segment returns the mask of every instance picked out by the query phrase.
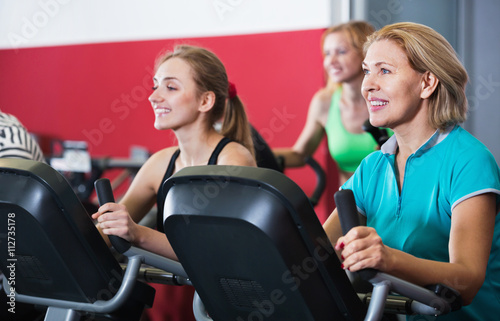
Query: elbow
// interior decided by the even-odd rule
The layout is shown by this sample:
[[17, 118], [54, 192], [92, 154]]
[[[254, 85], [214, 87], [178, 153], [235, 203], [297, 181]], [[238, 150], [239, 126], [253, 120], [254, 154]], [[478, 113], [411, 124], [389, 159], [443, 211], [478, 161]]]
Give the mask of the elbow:
[[466, 306], [472, 303], [474, 297], [477, 292], [471, 295], [462, 295], [462, 306]]
[[458, 289], [461, 295], [462, 299], [462, 305], [465, 306], [471, 304], [474, 298], [482, 286], [484, 282], [484, 274], [482, 277], [478, 277], [473, 279], [468, 286], [463, 289]]
[[282, 159], [281, 161], [284, 169], [285, 168], [290, 168], [301, 167], [305, 165], [306, 164], [305, 159], [306, 155], [303, 152], [295, 150], [291, 150], [288, 154], [284, 155], [282, 155]]
[[461, 293], [462, 301], [462, 305], [465, 306], [471, 304], [473, 300], [479, 289], [478, 289], [474, 291], [469, 291]]

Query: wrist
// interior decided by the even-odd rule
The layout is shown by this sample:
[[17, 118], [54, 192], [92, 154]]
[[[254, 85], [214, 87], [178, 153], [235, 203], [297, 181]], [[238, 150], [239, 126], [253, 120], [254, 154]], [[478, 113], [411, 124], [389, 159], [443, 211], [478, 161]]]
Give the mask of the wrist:
[[147, 242], [147, 232], [145, 229], [145, 227], [138, 224], [134, 223], [134, 227], [130, 236], [131, 238], [131, 243], [135, 246], [143, 249], [143, 245]]

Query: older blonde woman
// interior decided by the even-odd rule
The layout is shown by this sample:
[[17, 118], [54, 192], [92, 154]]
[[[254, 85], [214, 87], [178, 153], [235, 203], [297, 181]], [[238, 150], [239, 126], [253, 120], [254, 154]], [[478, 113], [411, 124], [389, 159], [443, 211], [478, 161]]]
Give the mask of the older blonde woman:
[[372, 125], [392, 128], [394, 134], [379, 151], [366, 158], [351, 178], [342, 188], [353, 190], [358, 209], [367, 219], [367, 226], [354, 228], [342, 238], [336, 209], [325, 223], [324, 227], [343, 260], [343, 267], [351, 271], [367, 268], [375, 268], [423, 286], [438, 283], [449, 285], [460, 292], [466, 306], [460, 310], [438, 318], [442, 320], [489, 320], [500, 314], [500, 285], [498, 281], [500, 262], [496, 257], [500, 248], [500, 226], [498, 212], [500, 201], [500, 172], [495, 160], [487, 148], [459, 125], [466, 119], [467, 107], [465, 88], [468, 77], [453, 49], [445, 39], [431, 28], [416, 23], [397, 23], [383, 28], [370, 36], [365, 46], [366, 55], [362, 64], [365, 73], [362, 89]]

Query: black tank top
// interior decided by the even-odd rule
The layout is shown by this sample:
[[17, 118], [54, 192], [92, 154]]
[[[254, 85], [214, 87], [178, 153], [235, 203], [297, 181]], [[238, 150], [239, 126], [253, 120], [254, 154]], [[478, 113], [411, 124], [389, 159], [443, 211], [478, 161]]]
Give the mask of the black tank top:
[[[157, 198], [157, 230], [164, 233], [163, 222], [163, 210], [166, 194], [163, 190], [163, 183], [174, 173], [175, 169], [175, 163], [180, 153], [180, 149], [177, 149], [172, 156], [158, 191]], [[217, 145], [212, 153], [210, 157], [207, 165], [216, 165], [218, 157], [223, 148], [232, 140], [226, 137], [224, 137]]]

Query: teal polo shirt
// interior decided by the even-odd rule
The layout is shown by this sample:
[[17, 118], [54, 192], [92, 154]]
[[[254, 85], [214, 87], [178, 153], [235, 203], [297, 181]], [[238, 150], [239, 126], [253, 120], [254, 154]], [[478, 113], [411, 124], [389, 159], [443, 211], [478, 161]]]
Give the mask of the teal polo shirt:
[[[354, 174], [341, 188], [353, 190], [358, 209], [367, 219], [367, 225], [374, 228], [387, 246], [404, 251], [420, 258], [445, 262], [449, 262], [448, 243], [450, 234], [452, 210], [457, 204], [473, 196], [489, 192], [497, 194], [497, 214], [500, 204], [500, 171], [493, 156], [483, 144], [458, 125], [443, 132], [438, 131], [412, 155], [407, 159], [402, 189], [400, 194], [395, 172], [395, 153], [397, 149], [396, 137], [392, 136], [383, 146], [381, 150], [372, 153], [364, 159]], [[440, 320], [487, 320], [493, 315], [500, 316], [500, 257], [495, 259], [500, 251], [500, 215], [496, 215], [496, 220], [494, 237], [484, 284], [471, 305], [464, 307], [460, 310], [438, 318]]]

